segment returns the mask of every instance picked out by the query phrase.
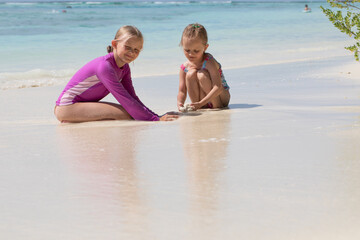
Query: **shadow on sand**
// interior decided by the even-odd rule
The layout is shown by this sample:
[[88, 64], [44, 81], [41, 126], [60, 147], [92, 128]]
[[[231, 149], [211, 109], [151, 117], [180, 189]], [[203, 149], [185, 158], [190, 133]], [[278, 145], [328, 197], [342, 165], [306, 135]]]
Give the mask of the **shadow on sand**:
[[253, 104], [229, 104], [228, 109], [238, 109], [249, 108], [253, 108], [260, 107], [263, 105]]
[[229, 104], [229, 106], [225, 108], [217, 109], [201, 109], [195, 112], [191, 111], [189, 112], [174, 112], [176, 111], [167, 112], [167, 114], [170, 114], [184, 116], [198, 116], [203, 114], [204, 112], [209, 111], [219, 111], [235, 109], [240, 109], [253, 108], [260, 107], [263, 105], [255, 104]]

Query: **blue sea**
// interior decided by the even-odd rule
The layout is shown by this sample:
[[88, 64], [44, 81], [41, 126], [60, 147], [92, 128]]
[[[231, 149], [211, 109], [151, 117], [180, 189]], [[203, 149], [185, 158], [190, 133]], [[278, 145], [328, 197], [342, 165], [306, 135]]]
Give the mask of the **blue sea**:
[[[180, 64], [185, 60], [179, 44], [183, 29], [188, 23], [198, 22], [204, 25], [208, 31], [210, 47], [208, 49], [222, 64], [225, 69], [320, 58], [329, 58], [349, 54], [343, 47], [347, 45], [348, 38], [333, 27], [319, 7], [329, 5], [324, 1], [159, 1], [93, 1], [48, 1], [34, 2], [26, 0], [18, 1], [0, 1], [0, 90], [16, 88], [35, 87], [65, 84], [79, 67], [94, 58], [106, 54], [106, 48], [121, 25], [135, 25], [141, 30], [145, 38], [144, 48], [139, 57], [131, 66], [134, 77], [173, 74], [178, 73]], [[303, 13], [305, 3], [312, 9], [312, 13]]]

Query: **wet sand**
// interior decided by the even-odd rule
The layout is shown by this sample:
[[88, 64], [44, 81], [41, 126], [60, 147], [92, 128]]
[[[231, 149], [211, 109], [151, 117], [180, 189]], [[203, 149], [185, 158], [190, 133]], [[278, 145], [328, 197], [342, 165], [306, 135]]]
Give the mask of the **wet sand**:
[[[77, 124], [59, 124], [52, 113], [53, 105], [64, 86], [8, 90], [1, 92], [0, 141], [0, 236], [4, 239], [211, 239], [325, 239], [360, 239], [360, 137], [360, 66], [350, 57], [335, 58], [224, 70], [232, 95], [229, 110], [207, 110], [185, 115], [173, 122], [108, 121]], [[176, 110], [177, 75], [133, 79], [141, 100], [158, 114]]]

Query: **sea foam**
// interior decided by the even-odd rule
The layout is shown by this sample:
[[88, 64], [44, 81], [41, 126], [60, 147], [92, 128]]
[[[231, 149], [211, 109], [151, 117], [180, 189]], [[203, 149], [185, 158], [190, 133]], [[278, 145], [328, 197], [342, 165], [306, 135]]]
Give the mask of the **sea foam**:
[[26, 72], [6, 72], [0, 73], [0, 89], [2, 90], [20, 88], [47, 86], [60, 85], [66, 83], [72, 76], [76, 71], [71, 69], [57, 70], [34, 69]]

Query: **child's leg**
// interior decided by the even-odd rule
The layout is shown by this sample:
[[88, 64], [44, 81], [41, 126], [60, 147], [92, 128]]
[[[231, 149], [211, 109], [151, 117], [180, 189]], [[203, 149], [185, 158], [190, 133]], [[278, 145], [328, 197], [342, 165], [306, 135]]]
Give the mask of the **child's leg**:
[[77, 103], [71, 105], [63, 106], [57, 106], [55, 109], [55, 115], [59, 121], [72, 122], [84, 122], [88, 121], [109, 120], [128, 120], [132, 119], [131, 117], [121, 105], [113, 103], [99, 102], [83, 102]]
[[[204, 96], [201, 97], [201, 99], [205, 97], [211, 90], [213, 87], [213, 83], [211, 79], [210, 75], [207, 70], [199, 70], [197, 74], [197, 76], [199, 80], [200, 87], [204, 95]], [[223, 107], [222, 99], [221, 99], [220, 95], [214, 98], [211, 102], [213, 108], [219, 108]]]
[[229, 91], [224, 89], [220, 95], [219, 96], [221, 100], [222, 104], [222, 107], [227, 107], [230, 101], [230, 93]]
[[196, 102], [200, 101], [200, 89], [199, 82], [197, 76], [197, 71], [195, 70], [189, 70], [186, 74], [185, 81], [186, 79], [186, 86], [190, 100], [192, 101], [190, 102]]

